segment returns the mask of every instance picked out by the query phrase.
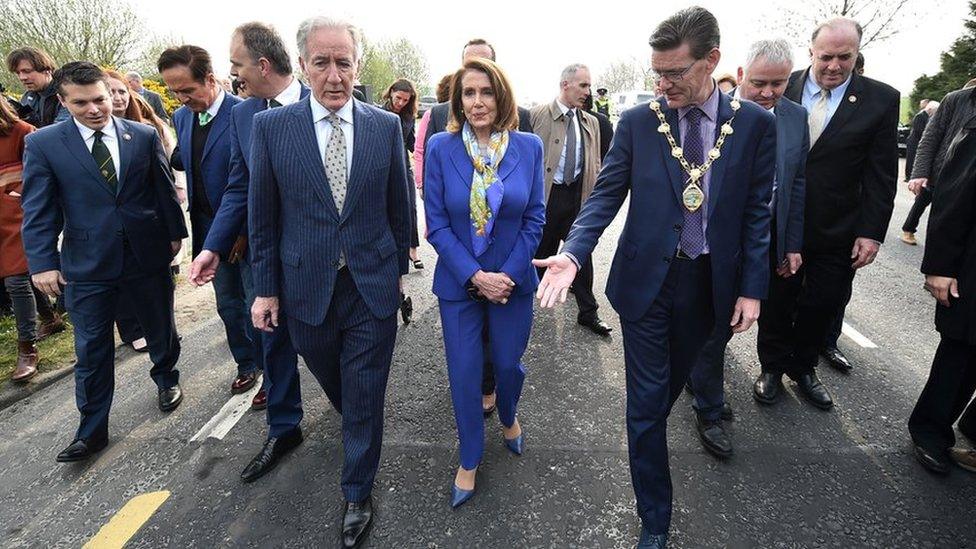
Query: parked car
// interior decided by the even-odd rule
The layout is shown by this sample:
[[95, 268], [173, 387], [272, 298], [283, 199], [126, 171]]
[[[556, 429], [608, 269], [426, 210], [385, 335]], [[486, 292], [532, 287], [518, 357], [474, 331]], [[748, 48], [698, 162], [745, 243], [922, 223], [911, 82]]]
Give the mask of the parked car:
[[418, 103], [418, 108], [417, 117], [420, 118], [424, 115], [425, 112], [434, 106], [438, 103], [436, 97], [430, 96], [420, 96]]
[[897, 141], [898, 153], [900, 157], [905, 157], [907, 153], [907, 140], [910, 133], [910, 126], [899, 124], [897, 132]]
[[614, 104], [613, 112], [618, 114], [627, 109], [642, 103], [648, 103], [657, 96], [653, 91], [632, 91], [618, 92], [612, 95], [614, 99], [613, 106]]

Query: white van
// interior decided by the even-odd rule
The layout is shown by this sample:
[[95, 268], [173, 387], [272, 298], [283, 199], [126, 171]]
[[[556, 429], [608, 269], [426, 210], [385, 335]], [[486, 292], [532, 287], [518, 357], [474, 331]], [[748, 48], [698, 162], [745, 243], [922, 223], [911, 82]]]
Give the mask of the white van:
[[615, 99], [613, 106], [613, 111], [618, 115], [625, 110], [642, 103], [648, 103], [657, 96], [653, 91], [627, 91], [625, 92], [619, 92], [614, 95]]

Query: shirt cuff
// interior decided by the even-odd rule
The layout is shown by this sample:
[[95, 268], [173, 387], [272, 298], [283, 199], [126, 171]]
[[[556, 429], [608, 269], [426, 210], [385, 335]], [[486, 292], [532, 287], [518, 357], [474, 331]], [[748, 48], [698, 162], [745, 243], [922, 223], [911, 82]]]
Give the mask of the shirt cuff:
[[561, 253], [569, 258], [575, 265], [577, 269], [577, 270], [581, 269], [581, 263], [577, 257], [573, 254], [569, 252], [561, 252]]

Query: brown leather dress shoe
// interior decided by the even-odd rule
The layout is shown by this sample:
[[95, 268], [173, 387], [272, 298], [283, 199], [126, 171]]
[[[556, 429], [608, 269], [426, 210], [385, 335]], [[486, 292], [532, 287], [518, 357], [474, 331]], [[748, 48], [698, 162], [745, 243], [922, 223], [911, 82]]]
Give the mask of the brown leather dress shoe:
[[39, 326], [36, 337], [37, 341], [41, 341], [54, 334], [65, 330], [66, 326], [59, 314], [55, 312], [49, 319], [42, 319], [41, 325]]
[[252, 410], [263, 410], [267, 408], [268, 402], [267, 393], [265, 389], [261, 388], [255, 395], [252, 400], [251, 406]]
[[18, 353], [15, 370], [10, 379], [15, 382], [24, 382], [36, 375], [38, 362], [38, 350], [33, 342], [18, 342]]
[[257, 378], [257, 372], [251, 372], [251, 373], [240, 375], [236, 377], [232, 384], [231, 390], [232, 394], [239, 394], [249, 391], [254, 385]]

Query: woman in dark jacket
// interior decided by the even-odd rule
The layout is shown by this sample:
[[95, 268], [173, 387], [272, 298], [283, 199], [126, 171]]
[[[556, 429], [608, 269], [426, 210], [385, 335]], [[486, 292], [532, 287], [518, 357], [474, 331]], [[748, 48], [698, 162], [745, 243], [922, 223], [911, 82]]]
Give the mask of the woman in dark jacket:
[[[921, 270], [926, 276], [925, 287], [937, 300], [935, 321], [941, 340], [932, 364], [930, 375], [909, 420], [909, 430], [915, 445], [916, 458], [933, 473], [944, 474], [949, 470], [950, 449], [955, 443], [953, 426], [976, 391], [976, 115], [962, 126], [949, 145], [938, 183], [935, 187], [924, 256]], [[970, 439], [976, 440], [976, 405], [971, 405], [959, 422], [959, 430]], [[952, 456], [961, 467], [976, 471], [972, 454], [964, 451], [953, 451]]]
[[419, 236], [417, 224], [416, 193], [412, 184], [414, 180], [413, 170], [410, 162], [415, 144], [415, 128], [418, 98], [414, 86], [409, 80], [400, 78], [394, 82], [383, 95], [384, 103], [384, 109], [398, 115], [401, 121], [405, 148], [406, 162], [411, 188], [410, 195], [412, 215], [412, 228], [410, 258], [415, 268], [420, 269], [424, 268], [423, 262], [418, 258]]

